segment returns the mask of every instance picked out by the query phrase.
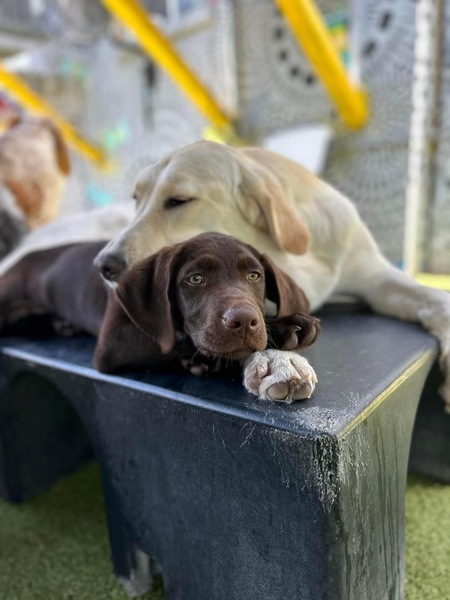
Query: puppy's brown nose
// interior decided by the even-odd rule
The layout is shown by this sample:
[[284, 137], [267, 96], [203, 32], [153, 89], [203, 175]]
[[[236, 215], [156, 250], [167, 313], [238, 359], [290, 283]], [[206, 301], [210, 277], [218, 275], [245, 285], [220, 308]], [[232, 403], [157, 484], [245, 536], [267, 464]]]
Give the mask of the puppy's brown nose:
[[120, 277], [126, 270], [127, 265], [125, 260], [120, 256], [115, 255], [111, 254], [102, 255], [100, 254], [95, 261], [95, 266], [99, 269], [101, 274], [105, 279], [109, 281], [114, 282], [118, 281]]
[[232, 330], [239, 335], [245, 335], [246, 333], [255, 332], [259, 329], [260, 323], [259, 314], [255, 308], [251, 307], [235, 307], [227, 310], [224, 314], [222, 319], [224, 324], [227, 328]]

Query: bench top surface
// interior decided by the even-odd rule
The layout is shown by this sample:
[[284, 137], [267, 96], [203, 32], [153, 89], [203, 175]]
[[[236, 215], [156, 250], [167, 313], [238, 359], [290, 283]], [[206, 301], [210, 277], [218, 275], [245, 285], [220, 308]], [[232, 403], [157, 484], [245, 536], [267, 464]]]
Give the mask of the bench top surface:
[[322, 331], [316, 344], [303, 353], [315, 369], [319, 382], [311, 399], [288, 405], [272, 402], [262, 402], [245, 392], [239, 377], [227, 377], [204, 379], [185, 373], [127, 373], [116, 375], [105, 375], [93, 369], [92, 362], [95, 340], [87, 336], [67, 339], [55, 338], [40, 341], [6, 337], [0, 341], [0, 352], [13, 360], [58, 372], [62, 378], [67, 373], [98, 381], [105, 381], [123, 388], [148, 394], [149, 399], [166, 398], [293, 432], [315, 435], [320, 433], [334, 435], [350, 428], [356, 417], [364, 412], [370, 411], [376, 400], [382, 398], [408, 369], [427, 368], [437, 353], [437, 341], [415, 324], [407, 323], [359, 310], [345, 310], [341, 309], [327, 309], [321, 313]]

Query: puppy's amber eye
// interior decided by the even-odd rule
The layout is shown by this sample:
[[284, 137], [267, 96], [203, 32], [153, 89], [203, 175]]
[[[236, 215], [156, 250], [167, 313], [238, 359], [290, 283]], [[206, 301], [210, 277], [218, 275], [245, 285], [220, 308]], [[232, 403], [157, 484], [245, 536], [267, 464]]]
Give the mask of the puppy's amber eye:
[[194, 274], [189, 277], [188, 277], [186, 281], [190, 284], [193, 285], [201, 285], [205, 283], [205, 280], [203, 276], [199, 274]]
[[260, 279], [261, 275], [259, 272], [255, 271], [254, 272], [250, 272], [247, 276], [247, 279], [252, 282], [256, 281]]

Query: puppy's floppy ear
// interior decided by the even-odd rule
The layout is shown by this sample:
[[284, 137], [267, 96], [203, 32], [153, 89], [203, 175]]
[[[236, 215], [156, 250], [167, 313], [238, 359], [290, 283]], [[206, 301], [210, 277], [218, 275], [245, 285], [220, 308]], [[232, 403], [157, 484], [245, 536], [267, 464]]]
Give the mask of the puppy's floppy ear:
[[282, 317], [291, 315], [294, 313], [309, 313], [309, 303], [304, 293], [294, 281], [283, 271], [274, 264], [265, 254], [260, 256], [260, 260], [265, 270], [266, 288], [266, 294], [267, 298], [275, 302], [278, 307], [277, 317]]
[[108, 298], [107, 305], [97, 340], [94, 356], [94, 367], [101, 372], [109, 373], [126, 368], [147, 368], [158, 363], [162, 356], [157, 343], [150, 337], [144, 333], [129, 319], [112, 290], [108, 290]]
[[282, 250], [295, 254], [304, 254], [308, 249], [310, 238], [309, 231], [287, 199], [285, 190], [279, 180], [263, 166], [258, 164], [248, 157], [241, 155], [240, 164], [242, 178], [238, 198], [238, 204], [246, 220], [258, 228], [266, 231]]
[[175, 330], [169, 293], [175, 258], [178, 250], [174, 247], [168, 247], [137, 264], [120, 281], [116, 290], [116, 296], [127, 315], [136, 326], [149, 335], [159, 344], [162, 353], [169, 353], [175, 345]]
[[58, 166], [62, 173], [66, 176], [70, 174], [71, 168], [70, 160], [67, 146], [62, 133], [58, 127], [53, 121], [49, 119], [43, 120], [50, 131], [53, 137], [55, 146], [56, 158]]

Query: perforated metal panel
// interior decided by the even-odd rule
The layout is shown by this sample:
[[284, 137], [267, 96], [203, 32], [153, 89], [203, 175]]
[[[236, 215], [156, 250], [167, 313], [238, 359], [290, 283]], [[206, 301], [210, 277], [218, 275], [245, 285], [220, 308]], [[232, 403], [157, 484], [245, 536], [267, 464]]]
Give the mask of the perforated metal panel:
[[441, 67], [441, 87], [440, 112], [438, 126], [436, 133], [437, 147], [434, 176], [436, 181], [433, 197], [430, 202], [431, 224], [429, 240], [428, 262], [426, 266], [428, 271], [438, 273], [450, 273], [450, 101], [450, 8], [446, 2], [443, 53]]
[[239, 124], [242, 135], [260, 137], [302, 122], [307, 123], [322, 121], [333, 114], [332, 106], [315, 77], [306, 59], [299, 49], [296, 41], [274, 3], [268, 0], [235, 1], [237, 57], [240, 105], [239, 116]]
[[408, 141], [410, 121], [412, 74], [414, 51], [414, 40], [415, 4], [412, 0], [378, 1], [365, 2], [361, 23], [357, 23], [361, 30], [361, 68], [363, 81], [370, 94], [370, 122], [363, 131], [353, 134], [338, 135], [332, 144], [328, 164], [323, 176], [355, 201], [363, 218], [368, 224], [385, 254], [395, 263], [402, 264], [404, 219], [408, 156]]

